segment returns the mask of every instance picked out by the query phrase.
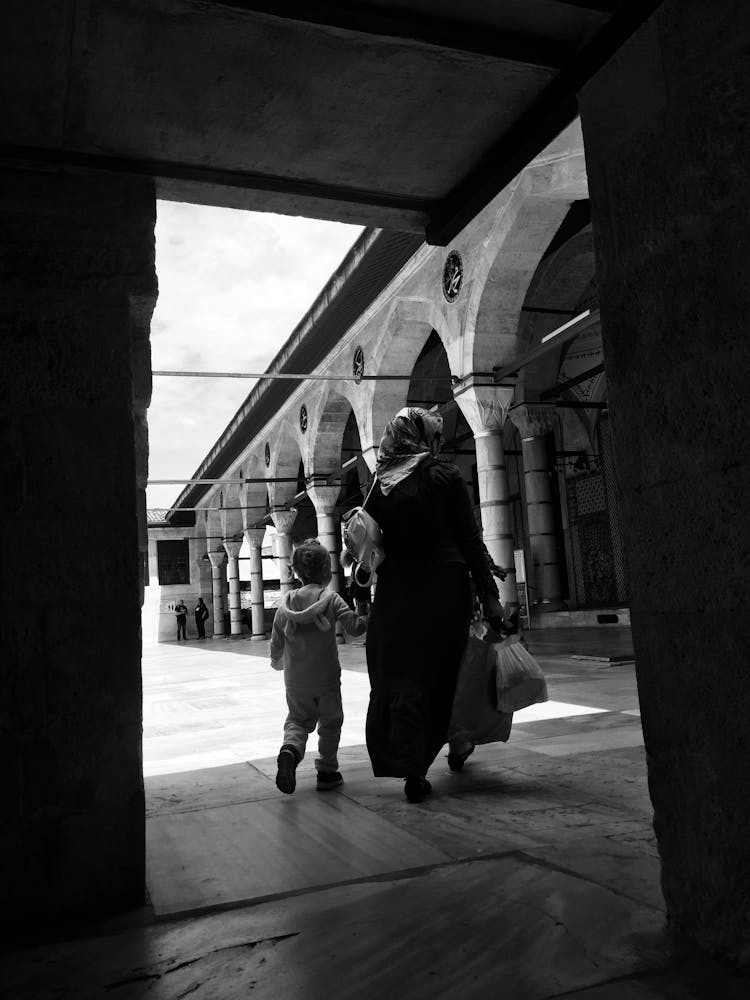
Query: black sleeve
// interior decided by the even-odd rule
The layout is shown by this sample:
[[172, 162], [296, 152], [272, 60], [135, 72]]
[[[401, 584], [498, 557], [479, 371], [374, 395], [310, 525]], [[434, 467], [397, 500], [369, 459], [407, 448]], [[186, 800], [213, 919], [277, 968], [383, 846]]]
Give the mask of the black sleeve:
[[455, 465], [441, 463], [432, 475], [444, 493], [451, 530], [470, 571], [480, 600], [488, 595], [499, 596], [497, 585], [491, 572], [486, 550], [481, 537], [481, 533], [477, 525], [469, 493], [460, 471]]

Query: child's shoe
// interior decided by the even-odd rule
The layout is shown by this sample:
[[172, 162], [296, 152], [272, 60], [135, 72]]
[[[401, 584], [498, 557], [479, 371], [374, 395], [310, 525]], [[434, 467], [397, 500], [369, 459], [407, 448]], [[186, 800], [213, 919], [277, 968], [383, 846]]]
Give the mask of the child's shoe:
[[298, 756], [295, 748], [289, 745], [283, 745], [277, 758], [277, 766], [276, 785], [279, 790], [286, 794], [291, 794], [295, 791], [296, 785], [296, 777], [295, 773], [298, 760]]
[[316, 788], [319, 791], [331, 790], [343, 784], [343, 780], [342, 776], [338, 771], [334, 772], [330, 772], [318, 771], [317, 775]]

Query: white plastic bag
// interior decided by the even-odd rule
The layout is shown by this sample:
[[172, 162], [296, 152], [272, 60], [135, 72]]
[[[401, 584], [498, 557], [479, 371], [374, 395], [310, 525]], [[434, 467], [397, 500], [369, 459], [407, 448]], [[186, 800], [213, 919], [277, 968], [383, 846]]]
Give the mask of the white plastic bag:
[[494, 648], [474, 636], [470, 636], [460, 665], [448, 735], [449, 740], [459, 736], [476, 744], [481, 744], [508, 740], [512, 723], [512, 714], [498, 711], [495, 707], [496, 694], [495, 689], [496, 673]]
[[494, 644], [497, 702], [497, 710], [501, 712], [513, 712], [548, 700], [546, 680], [540, 666], [522, 642], [520, 635], [514, 635], [499, 643]]

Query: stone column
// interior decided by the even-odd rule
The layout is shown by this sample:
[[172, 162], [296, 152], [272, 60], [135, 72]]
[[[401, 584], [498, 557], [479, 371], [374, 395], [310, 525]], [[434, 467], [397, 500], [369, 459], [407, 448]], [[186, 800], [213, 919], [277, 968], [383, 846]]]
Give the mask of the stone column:
[[213, 612], [213, 637], [221, 637], [225, 636], [224, 613], [225, 576], [224, 568], [227, 557], [225, 551], [223, 549], [208, 552], [211, 564], [212, 572]]
[[335, 511], [336, 501], [340, 492], [340, 486], [330, 486], [313, 482], [308, 486], [307, 493], [315, 508], [318, 528], [318, 538], [330, 554], [332, 574], [331, 589], [340, 592], [340, 556], [339, 535]]
[[256, 640], [266, 639], [265, 625], [264, 584], [262, 562], [262, 545], [266, 530], [264, 527], [254, 529], [245, 529], [244, 535], [250, 549], [251, 599], [252, 632], [251, 639]]
[[453, 394], [474, 435], [476, 446], [477, 468], [483, 536], [483, 540], [495, 563], [507, 572], [505, 581], [497, 581], [502, 604], [517, 605], [517, 596], [513, 537], [510, 510], [508, 478], [502, 437], [504, 424], [516, 388], [510, 386], [498, 386], [469, 377]]
[[227, 571], [228, 581], [228, 595], [230, 619], [230, 631], [233, 638], [242, 636], [242, 630], [239, 573], [239, 564], [238, 560], [242, 542], [224, 540], [223, 545], [228, 557], [228, 567]]
[[[340, 594], [341, 584], [339, 534], [335, 512], [336, 501], [340, 492], [340, 486], [332, 486], [321, 483], [316, 484], [314, 481], [308, 485], [307, 493], [315, 508], [318, 528], [318, 539], [328, 551], [331, 559], [332, 578], [329, 587]], [[345, 642], [344, 630], [337, 626], [337, 640], [341, 643]]]
[[649, 781], [669, 925], [709, 952], [748, 964], [750, 933], [750, 769], [747, 765], [750, 694], [747, 666], [750, 630], [748, 483], [747, 373], [750, 369], [750, 209], [746, 181], [750, 147], [750, 88], [748, 84], [748, 6], [727, 1], [666, 0], [581, 92], [580, 99], [595, 242], [614, 463], [629, 576], [631, 618]]
[[551, 486], [551, 477], [556, 473], [550, 466], [547, 437], [553, 431], [557, 418], [556, 409], [548, 405], [526, 404], [510, 410], [509, 417], [518, 429], [521, 439], [524, 470], [524, 481], [530, 546], [536, 591], [535, 603], [543, 605], [550, 610], [555, 610], [563, 607], [555, 515]]
[[297, 512], [294, 508], [288, 510], [280, 508], [272, 511], [271, 516], [277, 531], [276, 542], [276, 555], [278, 563], [280, 576], [280, 587], [282, 595], [293, 589], [293, 574], [291, 566], [292, 544], [291, 531]]
[[[5, 569], [0, 578], [3, 607], [10, 609], [3, 626], [3, 757], [8, 767], [2, 834], [4, 866], [3, 895], [17, 927], [143, 904], [144, 896], [145, 830], [141, 746], [141, 618], [147, 437], [143, 414], [150, 392], [149, 321], [156, 295], [154, 264], [155, 192], [153, 182], [117, 174], [72, 174], [5, 167], [0, 169], [0, 339], [4, 348], [0, 375], [0, 453], [3, 457], [3, 514], [0, 520], [0, 548]], [[40, 573], [55, 580], [55, 594], [40, 603]]]

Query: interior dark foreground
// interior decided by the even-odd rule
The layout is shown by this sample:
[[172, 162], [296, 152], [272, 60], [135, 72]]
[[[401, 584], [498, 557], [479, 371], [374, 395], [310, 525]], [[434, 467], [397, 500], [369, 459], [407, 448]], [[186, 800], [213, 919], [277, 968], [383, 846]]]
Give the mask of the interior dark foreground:
[[[556, 18], [607, 15], [621, 4], [541, 2], [525, 5], [554, 44], [543, 60], [520, 43], [537, 36], [528, 24], [497, 25], [497, 41], [513, 39], [514, 55], [474, 51], [491, 36], [468, 4], [461, 9], [461, 54], [444, 46], [416, 4], [395, 5], [398, 29], [382, 28], [380, 4], [368, 5], [370, 31], [353, 33], [337, 4], [310, 4], [303, 24], [293, 3], [261, 15], [248, 4], [72, 2], [5, 5], [0, 66], [7, 107], [2, 126], [2, 316], [4, 339], [2, 444], [7, 466], [3, 527], [3, 729], [6, 769], [2, 841], [7, 909], [18, 925], [138, 906], [144, 891], [144, 804], [140, 757], [141, 709], [139, 621], [145, 541], [146, 411], [150, 395], [149, 322], [156, 295], [153, 235], [156, 193], [415, 229], [426, 225], [431, 240], [447, 240], [475, 205], [464, 184], [487, 193], [474, 172], [484, 163], [502, 186], [517, 166], [507, 147], [511, 127], [534, 132], [524, 114], [558, 78]], [[620, 505], [633, 594], [631, 611], [650, 787], [669, 925], [711, 953], [747, 962], [750, 886], [747, 644], [747, 436], [741, 414], [748, 349], [750, 227], [745, 189], [750, 110], [747, 65], [750, 11], [728, 1], [667, 0], [590, 79], [563, 77], [577, 93], [585, 137]], [[382, 64], [381, 34], [403, 40], [406, 21], [433, 30]], [[316, 96], [301, 120], [290, 113], [294, 82]], [[385, 120], [395, 129], [376, 143], [361, 123], [382, 129]], [[288, 176], [291, 161], [309, 164], [305, 178]], [[299, 33], [318, 53], [299, 60]], [[323, 70], [328, 58], [343, 86], [333, 86]], [[478, 58], [496, 68], [469, 77]], [[444, 66], [446, 77], [431, 78], [424, 65]], [[388, 191], [373, 191], [373, 176], [383, 176]], [[347, 99], [358, 95], [356, 122]], [[337, 24], [320, 28], [326, 12]]]

